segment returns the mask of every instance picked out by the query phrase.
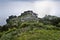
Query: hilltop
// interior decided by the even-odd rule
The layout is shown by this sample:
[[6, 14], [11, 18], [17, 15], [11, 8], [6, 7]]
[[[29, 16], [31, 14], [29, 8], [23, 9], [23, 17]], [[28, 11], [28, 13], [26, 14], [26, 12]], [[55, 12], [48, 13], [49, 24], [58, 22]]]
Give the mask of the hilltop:
[[22, 14], [18, 16], [14, 15], [16, 16], [12, 15], [8, 17], [10, 18], [6, 19], [7, 24], [6, 24], [2, 26], [0, 26], [0, 40], [60, 40], [59, 36], [60, 38], [60, 17], [55, 16], [47, 15], [46, 16], [42, 18], [38, 18], [37, 14], [30, 10], [26, 11], [22, 13], [20, 13]]

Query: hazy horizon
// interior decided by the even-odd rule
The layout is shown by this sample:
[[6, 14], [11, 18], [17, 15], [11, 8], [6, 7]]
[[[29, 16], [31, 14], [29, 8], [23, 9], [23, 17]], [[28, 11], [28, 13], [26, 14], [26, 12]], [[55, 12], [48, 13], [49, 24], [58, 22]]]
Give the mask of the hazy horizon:
[[6, 22], [6, 18], [7, 20], [8, 16], [13, 15], [17, 15], [17, 16], [21, 14], [23, 12], [28, 10], [32, 10], [34, 12], [38, 14], [38, 17], [42, 17], [46, 15], [47, 13], [47, 15], [51, 15], [60, 16], [60, 0], [50, 0], [52, 1], [48, 0], [7, 0], [3, 1], [5, 0], [0, 0], [0, 25], [4, 25]]

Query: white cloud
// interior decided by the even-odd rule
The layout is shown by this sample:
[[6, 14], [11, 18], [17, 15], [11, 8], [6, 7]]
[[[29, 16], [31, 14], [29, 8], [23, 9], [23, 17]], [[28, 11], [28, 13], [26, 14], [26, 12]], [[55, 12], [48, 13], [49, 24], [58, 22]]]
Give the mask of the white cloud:
[[[0, 6], [0, 25], [2, 23], [3, 24], [7, 17], [11, 15], [21, 15], [19, 14], [27, 10], [32, 10], [37, 13], [39, 17], [42, 17], [47, 14], [55, 15], [60, 16], [59, 13], [60, 15], [60, 2], [56, 1], [38, 1], [30, 2], [18, 1], [9, 1], [11, 2], [4, 3], [1, 5]], [[4, 19], [4, 20], [3, 21], [3, 19]]]
[[13, 15], [19, 15], [23, 12], [27, 10], [33, 10], [33, 4], [30, 2], [19, 2], [13, 1], [15, 2], [11, 1], [13, 2], [4, 3], [1, 5], [0, 6], [0, 24], [5, 24], [6, 22], [5, 21], [8, 16]]
[[34, 3], [35, 9], [38, 13], [39, 15], [39, 17], [43, 17], [44, 15], [49, 14], [53, 15], [58, 14], [58, 11], [60, 13], [59, 9], [60, 11], [60, 9], [57, 8], [60, 8], [60, 6], [59, 2], [53, 1], [37, 1]]

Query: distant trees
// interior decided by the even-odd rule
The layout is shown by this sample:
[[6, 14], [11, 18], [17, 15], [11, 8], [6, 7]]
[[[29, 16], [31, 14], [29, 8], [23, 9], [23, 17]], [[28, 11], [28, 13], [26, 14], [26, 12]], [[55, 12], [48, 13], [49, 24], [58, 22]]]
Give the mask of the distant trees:
[[6, 21], [8, 25], [13, 26], [11, 27], [16, 26], [14, 27], [18, 26], [18, 20], [17, 16], [14, 16], [13, 15], [9, 16], [9, 17]]
[[[43, 18], [43, 22], [44, 22], [48, 24], [56, 25], [57, 27], [57, 23], [58, 25], [60, 21], [60, 17], [53, 16], [49, 15], [47, 15]], [[47, 23], [47, 22], [48, 22], [49, 23]]]
[[2, 30], [2, 26], [0, 26], [0, 32]]
[[14, 18], [17, 18], [17, 16], [14, 16], [13, 15], [9, 16], [9, 17], [6, 21], [8, 24], [10, 20]]
[[18, 17], [16, 16], [11, 15], [10, 17], [9, 15], [9, 19], [12, 19]]

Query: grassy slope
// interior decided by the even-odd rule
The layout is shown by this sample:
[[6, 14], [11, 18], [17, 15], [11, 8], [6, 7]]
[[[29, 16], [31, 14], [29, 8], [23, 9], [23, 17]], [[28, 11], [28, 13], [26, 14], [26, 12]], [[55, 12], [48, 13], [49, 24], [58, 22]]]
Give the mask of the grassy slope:
[[[54, 26], [50, 25], [44, 25], [41, 23], [22, 23], [22, 25], [20, 25], [20, 28], [16, 29], [15, 28], [6, 32], [5, 31], [3, 35], [0, 39], [1, 40], [60, 40], [60, 30], [54, 29], [56, 30], [50, 28], [56, 28]], [[41, 30], [41, 28], [42, 28], [42, 29]], [[47, 31], [47, 29], [48, 29], [48, 30]]]
[[0, 40], [60, 40], [60, 31], [58, 30], [50, 30], [40, 29], [36, 29], [34, 28], [33, 30], [22, 32], [19, 31], [21, 30], [16, 30], [6, 34], [2, 36], [2, 38]]
[[17, 40], [60, 40], [60, 31], [56, 30], [32, 30], [32, 31], [21, 33], [19, 37], [18, 36]]

